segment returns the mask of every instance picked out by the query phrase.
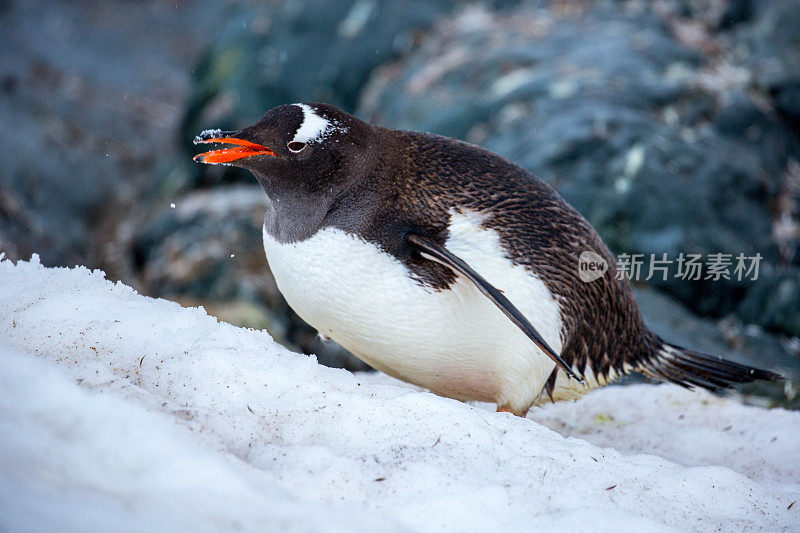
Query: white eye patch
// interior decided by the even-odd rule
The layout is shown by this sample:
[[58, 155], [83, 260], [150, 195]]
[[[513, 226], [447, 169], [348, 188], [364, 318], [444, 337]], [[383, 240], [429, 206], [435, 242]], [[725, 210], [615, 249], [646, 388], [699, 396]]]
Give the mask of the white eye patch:
[[320, 141], [335, 131], [342, 130], [337, 124], [319, 115], [309, 106], [305, 104], [299, 103], [294, 105], [300, 108], [303, 112], [304, 117], [303, 121], [290, 142], [307, 143], [311, 143]]

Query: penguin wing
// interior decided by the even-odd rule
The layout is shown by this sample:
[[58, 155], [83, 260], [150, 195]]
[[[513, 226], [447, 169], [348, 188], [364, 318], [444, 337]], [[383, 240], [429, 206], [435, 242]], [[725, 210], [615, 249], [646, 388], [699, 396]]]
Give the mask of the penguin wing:
[[576, 379], [580, 384], [585, 382], [573, 370], [547, 343], [535, 328], [519, 310], [496, 288], [476, 272], [464, 261], [452, 253], [445, 247], [428, 238], [414, 234], [409, 234], [406, 241], [424, 257], [444, 265], [457, 274], [462, 275], [476, 286], [476, 288], [490, 300], [550, 358], [570, 376]]

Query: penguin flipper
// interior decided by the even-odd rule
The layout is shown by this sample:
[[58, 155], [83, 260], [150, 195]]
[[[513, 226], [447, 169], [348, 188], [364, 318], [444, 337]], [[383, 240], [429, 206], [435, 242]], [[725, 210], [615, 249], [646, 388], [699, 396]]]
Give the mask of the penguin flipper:
[[409, 234], [406, 241], [425, 258], [444, 265], [454, 272], [463, 276], [474, 284], [478, 290], [491, 301], [551, 359], [571, 377], [581, 383], [585, 382], [547, 343], [535, 328], [519, 310], [496, 288], [476, 272], [464, 261], [452, 253], [445, 247], [428, 238], [415, 234]]

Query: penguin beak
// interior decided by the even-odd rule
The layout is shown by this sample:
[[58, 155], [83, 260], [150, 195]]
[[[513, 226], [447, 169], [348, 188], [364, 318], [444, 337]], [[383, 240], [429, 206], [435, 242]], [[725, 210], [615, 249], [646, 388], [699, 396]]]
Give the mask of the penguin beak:
[[194, 144], [209, 143], [215, 143], [235, 145], [233, 148], [223, 148], [202, 153], [194, 156], [193, 160], [207, 164], [221, 164], [230, 163], [241, 159], [258, 155], [268, 155], [274, 157], [278, 157], [276, 153], [269, 148], [235, 136], [240, 132], [225, 132], [218, 130], [206, 130], [199, 135], [193, 140]]

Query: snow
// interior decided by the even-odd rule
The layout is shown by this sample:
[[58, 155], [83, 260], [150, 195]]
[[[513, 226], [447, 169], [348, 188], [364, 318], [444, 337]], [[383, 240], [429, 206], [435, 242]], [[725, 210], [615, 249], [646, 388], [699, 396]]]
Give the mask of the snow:
[[800, 497], [800, 466], [796, 458], [800, 414], [779, 409], [766, 410], [669, 386], [608, 387], [575, 402], [544, 406], [523, 419], [421, 392], [381, 375], [359, 375], [318, 365], [314, 358], [288, 352], [265, 333], [220, 323], [202, 310], [142, 296], [123, 284], [108, 282], [100, 271], [42, 267], [35, 256], [31, 262], [0, 262], [0, 530], [140, 530], [201, 531], [274, 529], [380, 531], [576, 530], [580, 531], [798, 529], [800, 504], [787, 508]]
[[203, 142], [208, 139], [217, 138], [221, 137], [224, 132], [220, 129], [206, 129], [194, 138], [194, 144], [197, 144]]

